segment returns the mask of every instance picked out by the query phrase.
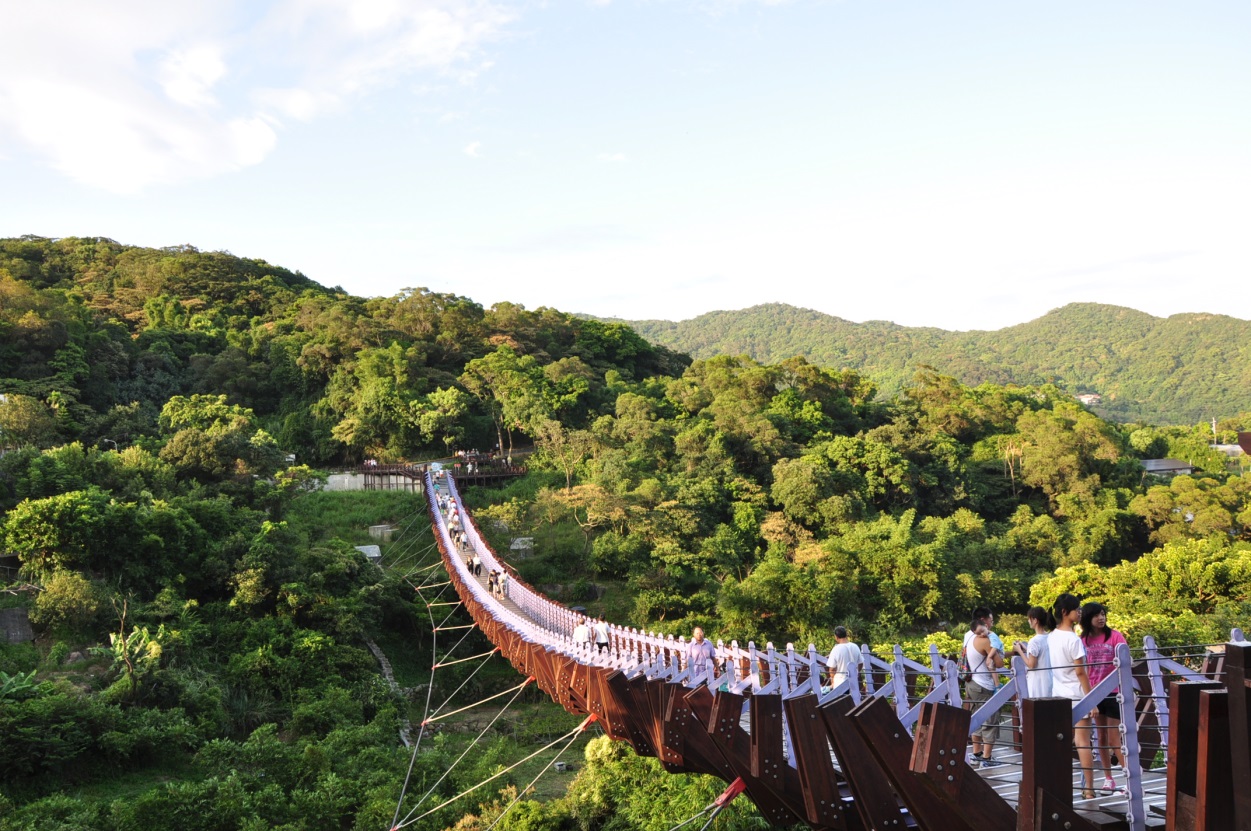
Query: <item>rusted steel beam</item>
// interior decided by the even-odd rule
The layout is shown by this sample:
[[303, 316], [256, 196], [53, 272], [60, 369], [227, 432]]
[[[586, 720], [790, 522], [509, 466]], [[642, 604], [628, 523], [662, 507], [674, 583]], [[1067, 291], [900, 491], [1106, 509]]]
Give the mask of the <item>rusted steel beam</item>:
[[942, 797], [926, 778], [911, 771], [912, 741], [895, 713], [893, 706], [883, 698], [871, 697], [850, 712], [848, 718], [859, 732], [867, 747], [918, 825], [924, 831], [1012, 831], [1015, 826], [1015, 818], [1007, 825], [982, 825], [972, 816]]
[[[703, 723], [695, 716], [689, 698], [694, 690], [674, 684], [669, 696], [664, 720], [665, 730], [664, 744], [666, 754], [672, 749], [680, 753], [683, 764], [692, 770], [716, 776], [731, 783], [737, 776], [734, 770], [725, 760], [714, 744]], [[707, 695], [707, 687], [700, 687], [702, 691]]]
[[971, 718], [969, 711], [941, 703], [925, 703], [922, 708], [910, 763], [910, 770], [924, 778], [944, 801], [970, 818], [975, 828], [984, 829], [1013, 829], [1016, 825], [1016, 811], [994, 791], [992, 785], [970, 768], [965, 759], [965, 750]]
[[659, 759], [669, 773], [680, 773], [690, 771], [683, 763], [682, 754], [674, 752], [672, 746], [666, 751], [666, 740], [667, 734], [665, 717], [668, 710], [668, 699], [674, 685], [662, 678], [651, 678], [644, 681], [652, 727], [653, 741], [659, 753]]
[[529, 674], [536, 678], [536, 683], [542, 691], [554, 700], [558, 700], [554, 668], [551, 659], [551, 655], [543, 644], [532, 642], [527, 643]]
[[830, 744], [818, 710], [817, 695], [809, 693], [783, 700], [791, 749], [795, 755], [801, 793], [809, 823], [829, 827], [859, 827], [861, 823], [850, 799], [846, 799], [831, 757]]
[[1019, 786], [1017, 831], [1042, 831], [1038, 823], [1038, 806], [1042, 804], [1046, 794], [1051, 805], [1059, 805], [1071, 810], [1073, 806], [1073, 791], [1071, 759], [1074, 734], [1071, 702], [1067, 699], [1027, 699], [1022, 700], [1022, 778]]
[[1198, 762], [1196, 774], [1195, 827], [1212, 831], [1233, 826], [1235, 820], [1233, 798], [1233, 778], [1230, 763], [1229, 695], [1227, 690], [1202, 690], [1199, 696]]
[[768, 822], [775, 827], [787, 827], [805, 821], [802, 804], [797, 805], [781, 797], [765, 782], [752, 774], [750, 740], [743, 731], [740, 722], [744, 697], [721, 690], [714, 694], [705, 686], [698, 686], [685, 696], [695, 719], [701, 724], [716, 750], [736, 777], [744, 781], [747, 793]]
[[1034, 814], [1031, 820], [1036, 831], [1114, 831], [1128, 827], [1124, 820], [1115, 820], [1109, 816], [1102, 824], [1095, 824], [1090, 817], [1073, 810], [1071, 796], [1067, 804], [1049, 792], [1041, 792], [1034, 806]]
[[842, 772], [850, 787], [853, 804], [865, 827], [886, 831], [905, 828], [907, 821], [887, 775], [848, 716], [856, 705], [848, 694], [823, 704], [818, 709], [828, 737], [838, 758]]
[[806, 809], [803, 791], [798, 772], [790, 766], [784, 752], [784, 740], [785, 730], [781, 694], [754, 695], [747, 700], [751, 727], [748, 741], [749, 759], [752, 774], [772, 792], [787, 804], [789, 810], [812, 823]]
[[1170, 729], [1166, 760], [1167, 773], [1166, 778], [1166, 831], [1197, 831], [1194, 820], [1199, 760], [1199, 699], [1201, 691], [1225, 689], [1220, 682], [1188, 682], [1176, 681], [1171, 684], [1169, 690]]
[[623, 715], [620, 721], [624, 725], [627, 740], [638, 755], [655, 757], [659, 754], [652, 740], [650, 729], [650, 710], [646, 703], [638, 701], [630, 681], [623, 672], [614, 672], [607, 677], [606, 682]]
[[575, 682], [575, 678], [579, 664], [575, 659], [554, 650], [549, 649], [556, 672], [557, 703], [561, 704], [568, 712], [585, 716], [587, 712], [585, 705], [585, 696], [579, 693]]
[[1249, 674], [1248, 669], [1251, 662], [1251, 643], [1230, 643], [1226, 645], [1225, 671], [1225, 681], [1228, 692], [1232, 784], [1234, 799], [1234, 823], [1232, 827], [1237, 831], [1251, 831], [1251, 697], [1248, 693]]

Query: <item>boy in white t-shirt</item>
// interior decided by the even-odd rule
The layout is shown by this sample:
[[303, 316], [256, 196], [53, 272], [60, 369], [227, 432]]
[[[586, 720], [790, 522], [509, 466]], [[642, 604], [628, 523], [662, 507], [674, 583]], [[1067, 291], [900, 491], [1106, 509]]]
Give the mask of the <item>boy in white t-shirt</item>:
[[860, 648], [854, 643], [850, 642], [848, 631], [845, 627], [840, 625], [835, 628], [836, 645], [832, 650], [827, 660], [827, 665], [831, 687], [836, 687], [855, 673], [856, 680], [852, 682], [858, 684], [858, 669], [862, 662]]

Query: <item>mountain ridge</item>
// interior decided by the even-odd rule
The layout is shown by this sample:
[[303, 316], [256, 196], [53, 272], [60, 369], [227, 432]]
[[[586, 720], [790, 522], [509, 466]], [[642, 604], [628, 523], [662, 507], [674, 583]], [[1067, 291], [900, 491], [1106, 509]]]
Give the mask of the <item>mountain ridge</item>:
[[853, 322], [833, 315], [786, 304], [761, 304], [740, 310], [714, 311], [683, 321], [623, 320], [647, 340], [702, 358], [724, 353], [747, 355], [763, 363], [776, 363], [795, 354], [836, 369], [855, 369], [879, 384], [883, 397], [898, 393], [920, 365], [928, 365], [972, 385], [984, 382], [1027, 384], [1054, 383], [1073, 393], [1098, 393], [1103, 399], [1094, 409], [1107, 417], [1123, 421], [1189, 423], [1251, 410], [1251, 321], [1211, 312], [1189, 312], [1159, 317], [1129, 307], [1077, 301], [1052, 310], [1036, 319], [995, 330], [946, 330], [935, 327], [908, 327], [888, 321]]

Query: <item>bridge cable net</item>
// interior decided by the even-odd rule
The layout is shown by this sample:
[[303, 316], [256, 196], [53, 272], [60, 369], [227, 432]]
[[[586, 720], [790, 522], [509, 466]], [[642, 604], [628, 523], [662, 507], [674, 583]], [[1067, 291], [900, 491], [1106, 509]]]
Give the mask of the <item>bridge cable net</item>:
[[392, 831], [401, 827], [411, 819], [413, 815], [435, 790], [471, 751], [515, 701], [524, 689], [532, 680], [528, 680], [512, 690], [490, 697], [496, 698], [511, 691], [513, 695], [482, 730], [471, 742], [460, 755], [430, 787], [409, 811], [401, 821], [399, 817], [399, 811], [402, 807], [403, 794], [401, 794], [399, 806], [392, 824]]
[[519, 789], [513, 798], [503, 810], [483, 831], [491, 831], [503, 818], [526, 794], [532, 790], [540, 778], [550, 770], [554, 768], [557, 762], [577, 739], [580, 734], [596, 720], [596, 716], [592, 715], [587, 718], [554, 757], [543, 765], [533, 779], [523, 788]]
[[[447, 623], [456, 612], [455, 607], [437, 624], [434, 618], [433, 608], [443, 605], [460, 606], [460, 602], [442, 604], [439, 600], [454, 581], [415, 584], [405, 576], [405, 580], [414, 590], [425, 605], [431, 626], [432, 642], [432, 657], [438, 656], [438, 633], [453, 628], [463, 628], [467, 630], [445, 654], [442, 659], [433, 660], [422, 720], [392, 822], [392, 829], [402, 828], [414, 821], [413, 815], [435, 790], [478, 743], [515, 701], [527, 685], [535, 679], [531, 678], [511, 690], [491, 696], [478, 702], [441, 715], [442, 711], [499, 649], [495, 648], [486, 653], [456, 660], [448, 660], [478, 625], [474, 624], [463, 627], [446, 627]], [[400, 816], [426, 726], [439, 719], [471, 709], [483, 703], [508, 694], [513, 691], [513, 695], [464, 751], [417, 802], [401, 820]], [[432, 712], [430, 708], [436, 671], [443, 667], [478, 659], [482, 660], [449, 697]], [[423, 590], [441, 589], [433, 599], [427, 600]], [[422, 567], [418, 571], [429, 571], [442, 564], [441, 559], [428, 566]], [[437, 540], [428, 550], [437, 549]]]
[[586, 720], [581, 724], [542, 748], [528, 755], [517, 762], [489, 777], [433, 808], [418, 816], [407, 819], [394, 826], [391, 831], [396, 831], [429, 816], [467, 796], [482, 787], [512, 771], [521, 765], [542, 754], [564, 741], [575, 738], [594, 720], [594, 716], [588, 716]]
[[[396, 826], [415, 764], [420, 745], [426, 729], [434, 685], [434, 675], [437, 668], [437, 662], [432, 666], [427, 688], [427, 693], [421, 722], [419, 726], [418, 735], [414, 743], [410, 760], [397, 802], [397, 806], [392, 821], [392, 827]], [[428, 602], [426, 608], [430, 622], [432, 640], [431, 653], [432, 661], [437, 653], [437, 640], [438, 634], [433, 615]], [[424, 599], [419, 587], [414, 586], [415, 592]]]
[[[432, 609], [452, 581], [426, 585], [416, 585], [405, 577], [405, 579], [425, 604], [431, 627], [431, 655], [433, 660], [438, 653], [438, 634], [442, 627], [456, 613], [454, 608], [441, 622], [436, 624]], [[412, 753], [393, 819], [393, 825], [397, 823], [426, 727], [432, 720], [430, 707], [433, 693], [435, 672], [440, 668], [441, 664], [436, 658], [432, 664], [426, 699], [417, 737], [414, 743]], [[474, 656], [485, 658], [461, 684], [453, 694], [454, 697], [497, 650], [493, 650], [484, 656]], [[474, 627], [471, 626], [445, 655], [445, 659], [452, 654], [471, 633]], [[433, 601], [427, 601], [422, 588], [441, 587]], [[420, 571], [429, 571], [442, 564], [439, 558], [433, 564], [421, 568]], [[435, 712], [445, 706], [452, 699], [449, 697]], [[437, 539], [431, 548], [437, 549]]]

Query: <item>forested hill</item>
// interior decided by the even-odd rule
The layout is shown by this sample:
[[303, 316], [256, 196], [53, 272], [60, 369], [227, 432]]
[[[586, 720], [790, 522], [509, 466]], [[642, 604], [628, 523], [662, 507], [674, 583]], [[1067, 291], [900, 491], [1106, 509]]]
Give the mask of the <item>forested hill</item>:
[[[579, 421], [612, 397], [607, 382], [680, 374], [690, 359], [649, 344], [625, 325], [585, 320], [546, 307], [531, 311], [504, 301], [487, 310], [467, 297], [410, 288], [388, 298], [357, 298], [270, 263], [184, 246], [156, 249], [125, 245], [105, 238], [45, 238], [0, 239], [0, 430], [0, 449], [78, 441], [88, 446], [110, 441], [124, 445], [158, 434], [158, 412], [175, 396], [222, 396], [249, 412], [275, 446], [313, 464], [359, 460], [367, 455], [402, 458], [420, 449], [443, 454], [451, 446], [486, 446], [509, 439], [505, 425], [541, 415]], [[232, 457], [201, 448], [206, 475]], [[509, 382], [520, 391], [505, 409], [495, 403]]]
[[815, 311], [781, 304], [768, 304], [735, 311], [716, 311], [682, 322], [651, 320], [629, 322], [644, 338], [700, 359], [719, 354], [745, 354], [763, 363], [775, 363], [797, 354], [827, 367], [855, 369], [879, 384], [882, 396], [895, 395], [924, 363], [971, 385], [984, 382], [1026, 384], [1054, 383], [1072, 393], [1100, 393], [1104, 399], [1095, 409], [1114, 420], [1185, 424], [1246, 410], [1251, 404], [1251, 322], [1216, 314], [1181, 314], [1162, 319], [1124, 307], [1075, 302], [1030, 322], [995, 331], [956, 332], [933, 328], [912, 328], [881, 321], [856, 323]]

